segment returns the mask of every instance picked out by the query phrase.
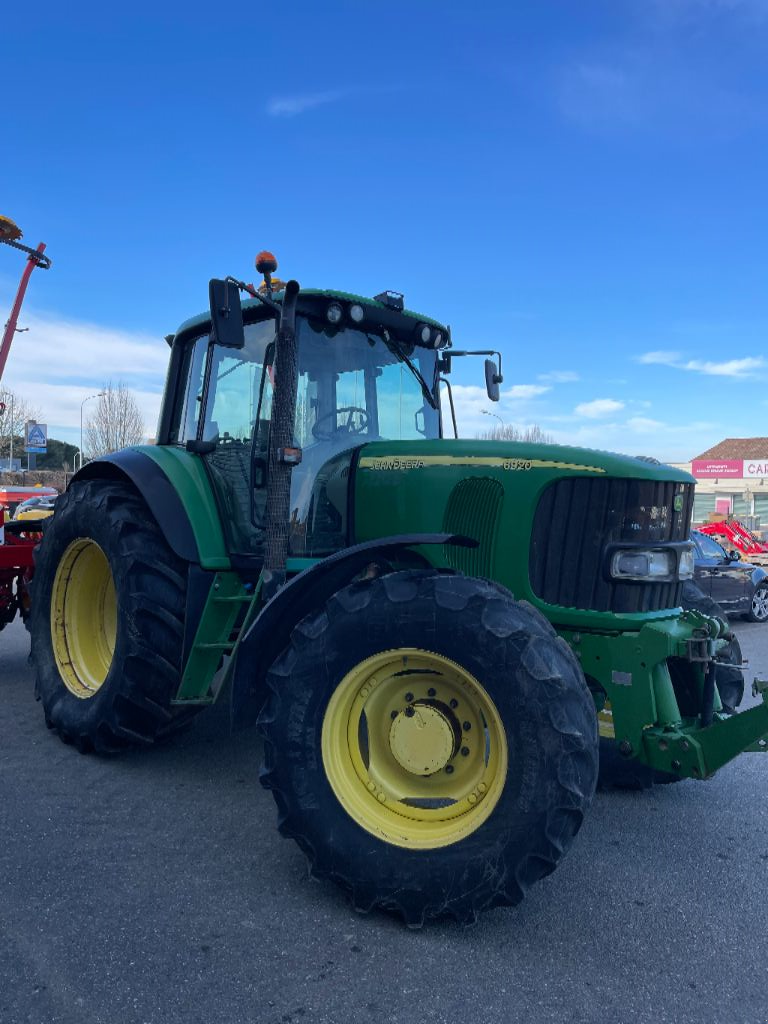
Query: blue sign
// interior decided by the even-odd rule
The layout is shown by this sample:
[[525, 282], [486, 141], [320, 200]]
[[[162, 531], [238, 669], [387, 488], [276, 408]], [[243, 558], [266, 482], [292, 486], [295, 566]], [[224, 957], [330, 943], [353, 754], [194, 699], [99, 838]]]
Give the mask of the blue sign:
[[32, 421], [28, 421], [25, 426], [25, 452], [31, 454], [47, 454], [47, 424], [42, 424]]

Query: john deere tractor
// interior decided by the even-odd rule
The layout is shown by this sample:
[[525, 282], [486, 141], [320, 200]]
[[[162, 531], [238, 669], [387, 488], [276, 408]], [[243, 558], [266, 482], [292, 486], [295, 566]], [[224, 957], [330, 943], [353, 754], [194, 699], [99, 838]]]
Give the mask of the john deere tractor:
[[[553, 870], [577, 833], [596, 788], [601, 734], [604, 773], [663, 779], [706, 778], [744, 749], [765, 748], [768, 722], [766, 702], [739, 714], [722, 702], [716, 682], [717, 657], [729, 640], [719, 617], [680, 609], [681, 588], [693, 569], [688, 540], [694, 481], [685, 474], [650, 461], [561, 446], [445, 439], [438, 395], [457, 357], [446, 325], [408, 310], [397, 292], [373, 298], [274, 282], [275, 258], [263, 253], [257, 264], [266, 281], [258, 290], [232, 278], [210, 282], [210, 311], [185, 322], [171, 338], [168, 374], [156, 445], [128, 449], [84, 466], [58, 503], [37, 557], [31, 626], [37, 690], [49, 726], [82, 751], [110, 752], [167, 738], [225, 691], [236, 726], [258, 723], [266, 748], [261, 782], [274, 793], [281, 832], [303, 848], [315, 874], [340, 883], [357, 909], [389, 908], [413, 925], [444, 914], [469, 922], [484, 908], [518, 902], [530, 885]], [[499, 357], [485, 361], [489, 399], [498, 399], [501, 366]]]

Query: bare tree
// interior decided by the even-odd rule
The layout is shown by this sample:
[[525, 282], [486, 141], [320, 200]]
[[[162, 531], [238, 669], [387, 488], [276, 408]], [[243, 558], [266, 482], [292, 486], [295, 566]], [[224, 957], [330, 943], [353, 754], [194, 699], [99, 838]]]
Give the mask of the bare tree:
[[145, 436], [145, 426], [135, 395], [121, 382], [115, 386], [110, 382], [102, 388], [104, 393], [99, 399], [94, 415], [88, 419], [86, 426], [86, 439], [87, 457], [94, 458], [142, 442]]
[[29, 420], [38, 420], [41, 413], [22, 396], [6, 388], [0, 388], [0, 402], [5, 406], [4, 410], [0, 415], [0, 458], [9, 458], [11, 446], [10, 441], [13, 436], [13, 447], [14, 457], [20, 457], [23, 453], [23, 442], [25, 431], [25, 423]]
[[522, 430], [512, 425], [505, 424], [475, 435], [480, 439], [495, 440], [520, 441], [531, 443], [554, 443], [553, 436], [542, 430], [539, 426], [534, 424]]

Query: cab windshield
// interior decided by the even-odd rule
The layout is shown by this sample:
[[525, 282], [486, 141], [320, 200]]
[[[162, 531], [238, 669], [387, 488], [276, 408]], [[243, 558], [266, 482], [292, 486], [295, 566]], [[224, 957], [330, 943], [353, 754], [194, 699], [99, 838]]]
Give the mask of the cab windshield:
[[[337, 330], [321, 323], [300, 319], [298, 325], [299, 378], [297, 395], [296, 440], [303, 448], [321, 444], [337, 449], [380, 439], [401, 440], [439, 437], [439, 414], [426, 400], [419, 380], [406, 363], [377, 336], [356, 330]], [[434, 390], [436, 356], [434, 351], [410, 347], [403, 349], [430, 388]]]

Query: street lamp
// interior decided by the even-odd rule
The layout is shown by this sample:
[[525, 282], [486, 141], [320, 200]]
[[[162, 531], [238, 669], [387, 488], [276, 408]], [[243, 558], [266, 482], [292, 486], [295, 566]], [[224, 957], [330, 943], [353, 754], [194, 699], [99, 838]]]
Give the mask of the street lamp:
[[506, 427], [504, 420], [497, 414], [491, 411], [486, 409], [482, 409], [480, 413], [487, 415], [492, 416], [498, 419], [501, 424], [502, 428]]
[[79, 463], [79, 469], [82, 469], [83, 459], [83, 408], [85, 403], [90, 400], [96, 398], [106, 395], [105, 390], [86, 397], [81, 403], [80, 424], [80, 440]]

